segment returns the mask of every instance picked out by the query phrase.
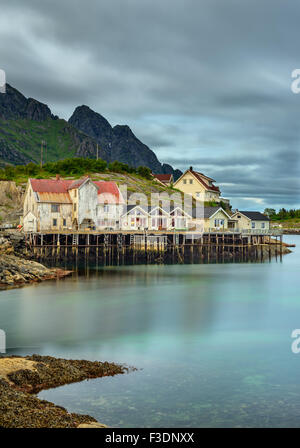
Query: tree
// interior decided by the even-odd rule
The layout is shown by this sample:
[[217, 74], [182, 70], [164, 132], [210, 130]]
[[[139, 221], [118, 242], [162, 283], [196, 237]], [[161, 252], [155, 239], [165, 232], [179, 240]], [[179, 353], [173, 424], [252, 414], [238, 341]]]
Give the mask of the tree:
[[264, 210], [264, 214], [268, 216], [270, 218], [274, 217], [276, 214], [276, 210], [272, 208], [267, 208]]
[[147, 167], [143, 166], [139, 166], [137, 170], [137, 173], [141, 176], [145, 178], [150, 180], [152, 178], [151, 173], [151, 169]]

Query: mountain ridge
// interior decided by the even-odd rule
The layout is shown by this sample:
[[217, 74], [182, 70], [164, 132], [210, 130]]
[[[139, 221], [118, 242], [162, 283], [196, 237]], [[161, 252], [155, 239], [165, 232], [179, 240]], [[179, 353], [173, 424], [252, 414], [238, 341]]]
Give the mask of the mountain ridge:
[[112, 127], [106, 118], [84, 105], [76, 107], [72, 115], [68, 121], [64, 120], [53, 114], [47, 104], [42, 103], [33, 98], [27, 98], [15, 88], [7, 84], [5, 94], [0, 94], [0, 161], [5, 163], [24, 164], [31, 162], [39, 163], [41, 156], [41, 143], [45, 144], [43, 161], [53, 161], [68, 157], [83, 157], [96, 158], [97, 155], [108, 162], [118, 161], [135, 167], [142, 166], [147, 166], [155, 173], [172, 173], [176, 178], [181, 174], [181, 170], [175, 170], [169, 165], [160, 163], [153, 151], [136, 137], [128, 125], [117, 125]]

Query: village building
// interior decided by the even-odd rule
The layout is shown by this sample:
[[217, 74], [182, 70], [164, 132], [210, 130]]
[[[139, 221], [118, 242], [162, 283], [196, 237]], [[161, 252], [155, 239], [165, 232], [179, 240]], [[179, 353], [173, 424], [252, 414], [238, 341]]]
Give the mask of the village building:
[[180, 207], [178, 206], [172, 206], [170, 212], [170, 216], [171, 220], [170, 225], [171, 229], [182, 230], [188, 230], [190, 224], [192, 219], [192, 212], [188, 213]]
[[55, 179], [29, 179], [26, 189], [24, 204], [23, 226], [25, 231], [62, 230], [94, 230], [98, 228], [115, 227], [118, 225], [120, 217], [123, 213], [124, 201], [120, 192], [117, 186], [114, 182], [94, 182], [88, 177], [74, 181], [61, 179], [58, 175]]
[[221, 194], [219, 187], [214, 185], [215, 180], [197, 171], [193, 170], [193, 167], [191, 167], [185, 171], [179, 179], [175, 182], [173, 186], [181, 191], [186, 194], [190, 194], [196, 200], [204, 202], [219, 202], [222, 200], [220, 196]]
[[154, 179], [160, 183], [165, 186], [172, 186], [174, 182], [173, 174], [153, 174]]
[[[220, 206], [209, 207], [205, 206], [193, 208], [190, 213], [175, 205], [169, 207], [157, 205], [153, 206], [140, 205], [127, 205], [116, 183], [109, 181], [94, 181], [88, 177], [75, 180], [68, 180], [62, 179], [57, 175], [55, 179], [29, 179], [26, 189], [24, 204], [23, 226], [25, 231], [31, 232], [50, 231], [129, 230], [158, 231], [181, 230], [192, 230], [205, 232], [218, 231], [241, 231], [270, 230], [270, 219], [261, 213], [254, 211], [236, 211], [232, 216]], [[192, 180], [199, 183], [199, 176], [194, 176], [195, 172], [191, 169], [186, 172], [187, 176], [193, 176]], [[207, 186], [210, 179], [205, 176]], [[213, 179], [208, 187], [212, 188]]]
[[111, 181], [94, 181], [94, 183], [98, 188], [97, 220], [96, 225], [97, 229], [103, 230], [108, 229], [113, 230], [120, 229], [121, 225], [120, 223], [121, 217], [124, 213], [126, 209], [126, 205], [123, 197], [116, 183]]
[[128, 205], [125, 210], [124, 214], [121, 218], [121, 228], [124, 230], [143, 230], [148, 229], [149, 221], [149, 215], [147, 206], [137, 205]]
[[124, 230], [150, 230], [159, 231], [176, 229], [177, 230], [188, 230], [189, 222], [192, 220], [192, 216], [187, 213], [179, 207], [171, 207], [169, 211], [159, 206], [128, 205], [124, 214], [121, 219], [121, 228]]
[[85, 178], [74, 181], [68, 186], [67, 191], [70, 196], [72, 203], [72, 229], [78, 230], [95, 229], [96, 227], [97, 213], [98, 189], [94, 182], [88, 177]]
[[235, 228], [238, 230], [269, 230], [270, 226], [270, 218], [262, 213], [255, 211], [241, 211], [237, 210], [231, 217], [237, 222]]
[[170, 214], [162, 208], [158, 206], [129, 205], [122, 219], [122, 229], [127, 230], [168, 230], [170, 226], [170, 220], [171, 222]]
[[205, 232], [214, 231], [227, 231], [231, 227], [233, 227], [233, 221], [231, 216], [221, 207], [203, 207], [203, 209], [199, 208], [193, 208], [193, 214], [192, 223], [196, 230], [201, 230]]
[[70, 196], [68, 192], [69, 181], [61, 180], [58, 175], [55, 180], [43, 179], [29, 179], [27, 184], [23, 209], [23, 222], [24, 230], [29, 231], [39, 231], [51, 229], [55, 230], [72, 228], [73, 204]]

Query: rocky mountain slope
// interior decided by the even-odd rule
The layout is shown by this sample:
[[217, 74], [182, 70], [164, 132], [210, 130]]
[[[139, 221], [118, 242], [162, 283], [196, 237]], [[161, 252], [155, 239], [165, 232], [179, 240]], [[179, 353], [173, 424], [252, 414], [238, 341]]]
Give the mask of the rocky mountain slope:
[[161, 164], [152, 150], [138, 139], [128, 125], [117, 125], [113, 127], [110, 124], [102, 115], [92, 110], [87, 106], [83, 105], [76, 108], [73, 114], [69, 119], [69, 123], [91, 137], [96, 140], [100, 148], [105, 151], [110, 162], [116, 160], [137, 167], [142, 165], [150, 167], [156, 173], [164, 173], [166, 174], [173, 173], [176, 178], [181, 175], [181, 171], [175, 170], [169, 165]]
[[[0, 161], [15, 164], [26, 164], [30, 162], [40, 163], [41, 154], [41, 143], [43, 142], [43, 161], [53, 161], [82, 154], [86, 157], [90, 157], [96, 153], [96, 142], [91, 138], [76, 129], [67, 122], [53, 115], [47, 105], [30, 98], [28, 99], [14, 88], [7, 84], [6, 94], [0, 94]], [[106, 153], [100, 151], [99, 156], [105, 159], [107, 157]]]
[[65, 158], [78, 156], [82, 157], [95, 158], [97, 153], [97, 143], [99, 157], [109, 162], [116, 160], [136, 167], [141, 166], [147, 166], [157, 173], [174, 173], [176, 178], [182, 173], [178, 170], [174, 170], [171, 166], [160, 163], [153, 151], [136, 137], [128, 126], [119, 125], [112, 127], [106, 119], [86, 106], [77, 107], [68, 122], [52, 114], [48, 106], [32, 98], [28, 98], [7, 83], [5, 94], [0, 94], [0, 163], [25, 164], [32, 162], [39, 163], [41, 159], [41, 146], [43, 141], [43, 162], [60, 160]]

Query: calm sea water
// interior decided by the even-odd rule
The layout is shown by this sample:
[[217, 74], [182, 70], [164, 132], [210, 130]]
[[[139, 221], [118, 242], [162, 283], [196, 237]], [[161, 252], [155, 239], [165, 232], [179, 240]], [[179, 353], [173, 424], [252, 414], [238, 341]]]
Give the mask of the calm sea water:
[[257, 263], [154, 266], [131, 266], [98, 268], [96, 275], [92, 268], [89, 277], [76, 277], [8, 291], [0, 292], [0, 327], [6, 331], [10, 354], [38, 353], [68, 358], [115, 361], [137, 367], [138, 371], [129, 374], [78, 383], [42, 392], [39, 396], [61, 405], [74, 412], [87, 413], [110, 426], [119, 427], [286, 427], [300, 427], [300, 356], [291, 352], [291, 331], [300, 327], [300, 236], [291, 236], [284, 239], [299, 244], [292, 254], [283, 257], [282, 261]]

